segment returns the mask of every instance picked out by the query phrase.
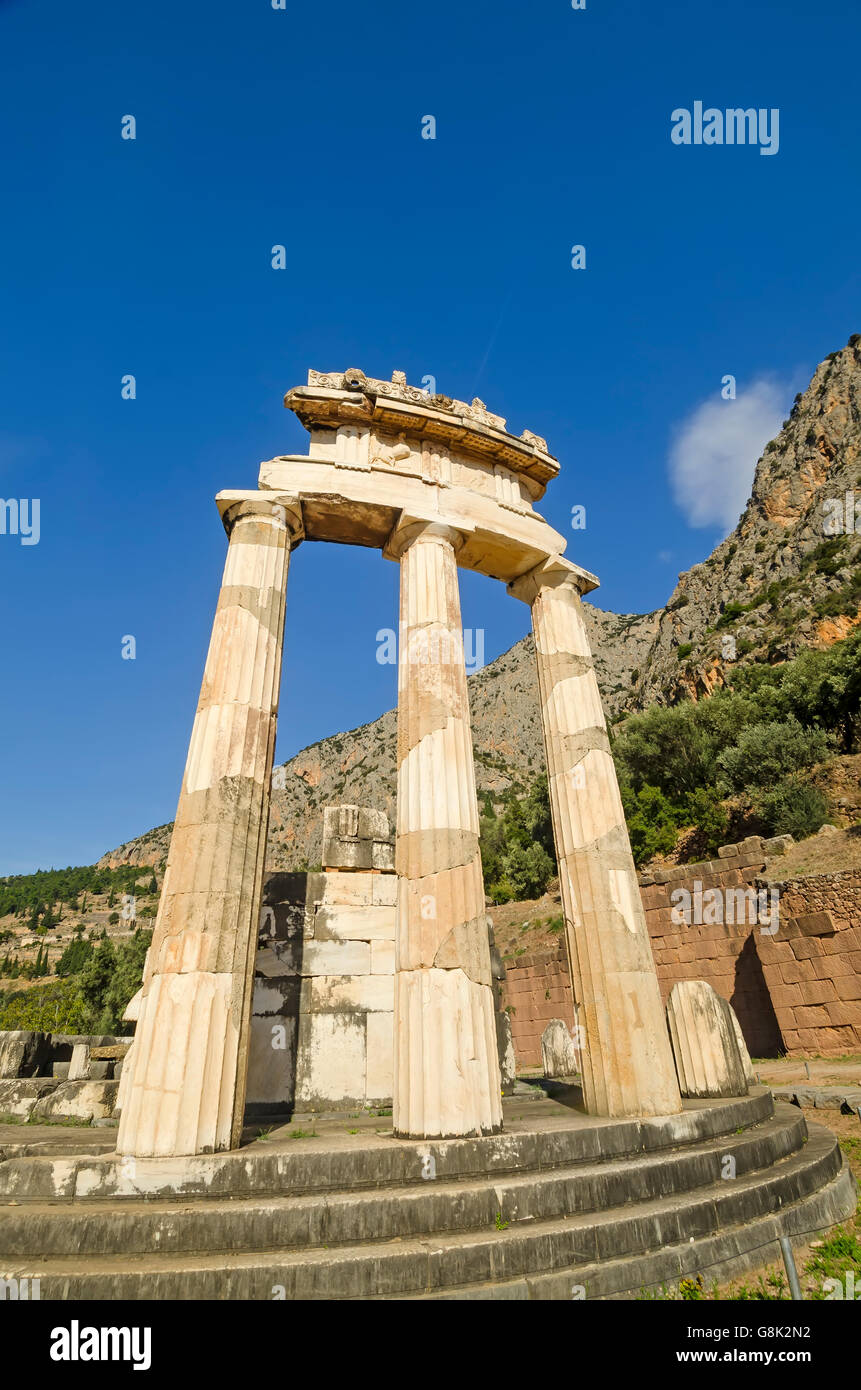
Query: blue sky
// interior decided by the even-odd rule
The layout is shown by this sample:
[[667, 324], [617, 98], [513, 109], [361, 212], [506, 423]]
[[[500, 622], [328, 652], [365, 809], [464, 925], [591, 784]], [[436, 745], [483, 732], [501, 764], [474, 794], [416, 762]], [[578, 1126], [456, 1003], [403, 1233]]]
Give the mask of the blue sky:
[[[221, 488], [254, 486], [260, 460], [305, 448], [306, 435], [281, 401], [309, 368], [435, 377], [439, 390], [468, 400], [477, 394], [518, 433], [526, 426], [546, 436], [563, 469], [544, 501], [545, 516], [570, 536], [569, 555], [602, 576], [597, 602], [616, 611], [645, 611], [664, 603], [680, 570], [703, 558], [730, 526], [765, 433], [823, 357], [861, 329], [857, 77], [861, 14], [857, 0], [622, 3], [592, 0], [579, 12], [567, 0], [371, 5], [254, 0], [74, 6], [46, 0], [0, 0], [0, 110], [4, 214], [0, 228], [0, 497], [41, 499], [40, 543], [0, 534], [0, 714], [4, 731], [0, 799], [0, 874], [91, 861], [111, 846], [173, 817], [226, 545], [212, 497]], [[292, 557], [278, 760], [331, 733], [369, 721], [395, 702], [395, 668], [376, 663], [376, 631], [396, 624], [397, 568], [371, 550], [305, 544]], [[670, 113], [695, 103], [780, 109], [780, 150], [673, 145]], [[488, 660], [526, 632], [529, 612], [488, 580], [463, 575], [464, 626], [485, 629]], [[713, 410], [725, 373], [735, 375], [751, 428], [728, 427], [726, 447], [695, 452], [705, 433], [724, 431]], [[669, 474], [673, 446], [685, 424], [683, 504]], [[587, 506], [587, 530], [570, 532], [572, 505]], [[271, 269], [272, 245], [287, 246], [287, 270]], [[123, 374], [136, 375], [137, 399], [121, 400]], [[571, 269], [571, 245], [586, 246], [586, 270]], [[136, 661], [120, 659], [124, 635], [136, 636]], [[119, 138], [124, 115], [136, 116], [136, 140]], [[421, 139], [422, 116], [436, 117], [436, 140]]]

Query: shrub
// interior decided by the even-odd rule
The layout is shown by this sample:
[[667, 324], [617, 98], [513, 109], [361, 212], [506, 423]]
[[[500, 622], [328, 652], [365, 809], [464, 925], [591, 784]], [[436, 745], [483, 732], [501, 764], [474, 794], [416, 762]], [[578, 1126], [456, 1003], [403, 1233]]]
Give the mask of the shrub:
[[673, 707], [653, 706], [642, 714], [630, 717], [615, 742], [613, 750], [621, 779], [629, 783], [635, 793], [645, 786], [658, 787], [674, 805], [681, 807], [686, 797], [701, 787], [713, 785], [716, 779], [716, 758], [721, 751], [735, 743], [742, 728], [759, 717], [756, 704], [745, 695], [722, 692], [695, 704], [689, 701]]
[[828, 805], [825, 797], [819, 789], [803, 782], [798, 777], [786, 777], [770, 790], [762, 793], [756, 803], [756, 810], [772, 834], [791, 834], [797, 839], [802, 839], [815, 833], [826, 822], [828, 815]]
[[102, 940], [85, 965], [79, 977], [80, 993], [84, 1005], [87, 1025], [94, 1032], [114, 1033], [123, 1031], [122, 1016], [128, 1003], [141, 985], [144, 959], [152, 936], [151, 932], [139, 930], [128, 940], [116, 947], [108, 940]]
[[700, 788], [689, 797], [687, 806], [688, 816], [697, 833], [697, 852], [711, 858], [722, 844], [727, 842], [729, 827], [729, 814], [715, 790], [711, 788]]
[[736, 601], [732, 601], [725, 604], [722, 612], [716, 623], [717, 628], [729, 626], [733, 623], [748, 610], [748, 606], [742, 604]]
[[753, 724], [742, 731], [735, 747], [724, 750], [717, 759], [721, 786], [729, 792], [770, 787], [788, 774], [824, 761], [830, 754], [832, 739], [822, 729], [804, 729], [796, 719], [783, 722], [769, 722]]
[[501, 879], [491, 887], [491, 895], [496, 902], [515, 900], [520, 901], [540, 897], [545, 890], [555, 871], [555, 863], [540, 844], [534, 843], [526, 847], [516, 845], [501, 858]]

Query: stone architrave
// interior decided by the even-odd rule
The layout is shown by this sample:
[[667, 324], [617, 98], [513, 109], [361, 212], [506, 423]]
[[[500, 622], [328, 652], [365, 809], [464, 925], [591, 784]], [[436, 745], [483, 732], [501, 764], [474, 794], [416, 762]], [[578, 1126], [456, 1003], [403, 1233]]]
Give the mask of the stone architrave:
[[682, 1108], [679, 1089], [600, 696], [581, 607], [581, 592], [596, 585], [592, 577], [560, 557], [553, 557], [508, 586], [511, 593], [531, 604], [552, 817], [574, 997], [580, 1028], [579, 1040], [584, 1100], [588, 1113], [607, 1116], [671, 1114]]
[[401, 562], [398, 708], [398, 764], [396, 862], [399, 884], [395, 995], [394, 1130], [400, 1136], [432, 1138], [495, 1132], [502, 1126], [501, 1094], [490, 956], [478, 835], [479, 830], [456, 558], [461, 536], [447, 525], [401, 525], [391, 539], [387, 553]]
[[139, 1156], [173, 1156], [238, 1147], [243, 1121], [255, 951], [257, 942], [281, 668], [289, 548], [301, 537], [301, 513], [289, 499], [256, 497], [228, 506], [223, 517], [229, 537], [228, 553], [188, 756], [144, 985], [131, 1066], [125, 1080], [117, 1152]]
[[686, 980], [674, 984], [667, 1003], [667, 1020], [675, 1058], [681, 1093], [686, 1098], [720, 1098], [744, 1096], [748, 1091], [751, 1072], [747, 1048], [741, 1056], [732, 1008], [706, 981]]

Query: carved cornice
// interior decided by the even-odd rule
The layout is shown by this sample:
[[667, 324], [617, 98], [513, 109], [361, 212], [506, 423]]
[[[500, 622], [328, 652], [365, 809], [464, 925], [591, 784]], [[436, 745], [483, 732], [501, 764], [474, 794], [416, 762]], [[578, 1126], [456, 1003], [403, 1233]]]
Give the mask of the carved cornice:
[[309, 371], [307, 386], [297, 386], [285, 394], [284, 405], [293, 411], [308, 430], [337, 429], [340, 425], [381, 426], [384, 430], [437, 441], [464, 454], [502, 464], [544, 486], [559, 473], [559, 462], [549, 453], [545, 439], [526, 429], [519, 438], [506, 431], [506, 420], [488, 411], [478, 397], [470, 404], [438, 394], [432, 396], [407, 384], [403, 373], [396, 372], [391, 383], [367, 377], [355, 367], [342, 374]]

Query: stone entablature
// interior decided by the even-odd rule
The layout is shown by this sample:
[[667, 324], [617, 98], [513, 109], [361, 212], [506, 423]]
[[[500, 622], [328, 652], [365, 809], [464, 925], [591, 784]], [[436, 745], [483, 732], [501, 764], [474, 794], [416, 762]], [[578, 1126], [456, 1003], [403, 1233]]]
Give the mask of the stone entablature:
[[478, 397], [470, 404], [439, 394], [430, 397], [426, 392], [408, 386], [403, 372], [395, 372], [391, 382], [366, 377], [359, 369], [350, 369], [346, 374], [309, 371], [307, 385], [294, 388], [285, 395], [285, 405], [295, 412], [312, 436], [312, 446], [334, 430], [341, 436], [345, 428], [378, 447], [395, 447], [400, 438], [419, 440], [417, 453], [432, 453], [434, 443], [474, 461], [492, 459], [492, 467], [504, 466], [527, 481], [526, 496], [536, 500], [542, 496], [547, 483], [559, 473], [558, 462], [548, 451], [545, 439], [526, 429], [519, 438], [505, 431], [506, 420], [488, 411]]

